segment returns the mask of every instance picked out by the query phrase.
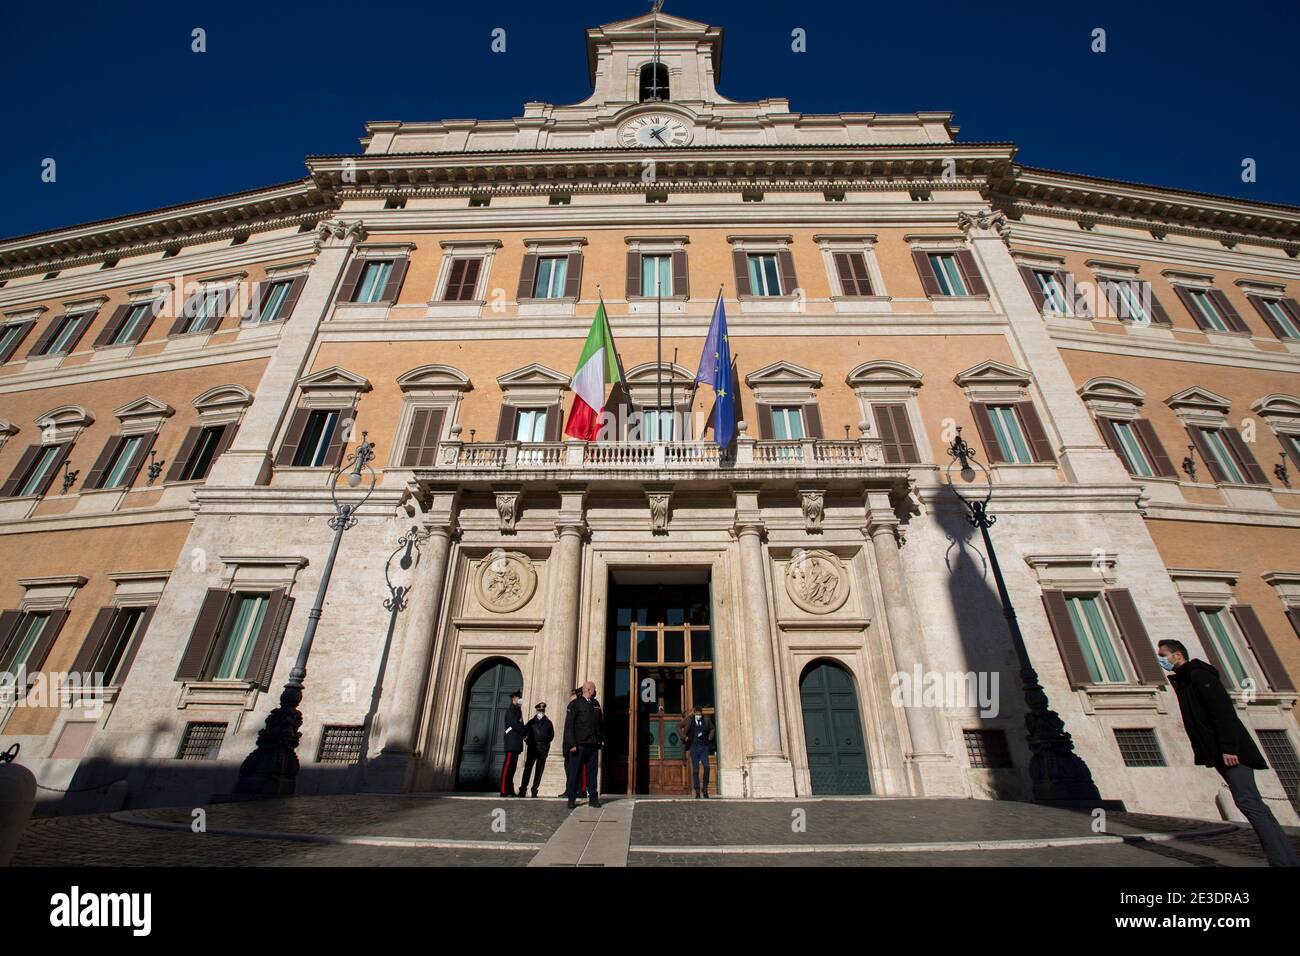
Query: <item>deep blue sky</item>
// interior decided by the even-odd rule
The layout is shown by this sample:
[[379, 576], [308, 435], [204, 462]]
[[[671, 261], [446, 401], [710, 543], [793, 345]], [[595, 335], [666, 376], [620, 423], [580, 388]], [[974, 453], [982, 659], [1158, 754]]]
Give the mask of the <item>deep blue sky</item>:
[[[648, 10], [644, 2], [391, 2], [387, 0], [59, 3], [9, 0], [0, 37], [6, 143], [0, 154], [0, 236], [13, 236], [299, 178], [307, 154], [355, 152], [366, 120], [514, 117], [527, 99], [570, 103], [588, 95], [583, 29]], [[738, 100], [785, 95], [800, 112], [950, 110], [966, 141], [1015, 140], [1024, 164], [1300, 205], [1300, 137], [1294, 117], [1300, 86], [1300, 5], [1294, 0], [1163, 4], [1138, 2], [830, 4], [727, 0], [667, 0], [667, 12], [720, 25], [725, 31], [723, 94]], [[807, 30], [808, 53], [792, 53], [789, 33], [797, 26]], [[1258, 182], [1246, 185], [1239, 176], [1243, 157], [1258, 161]], [[190, 53], [192, 28], [207, 29], [208, 53]], [[1092, 28], [1106, 28], [1108, 53], [1089, 52]], [[490, 53], [490, 31], [507, 30], [507, 53]], [[57, 160], [57, 183], [41, 183], [41, 162]]]

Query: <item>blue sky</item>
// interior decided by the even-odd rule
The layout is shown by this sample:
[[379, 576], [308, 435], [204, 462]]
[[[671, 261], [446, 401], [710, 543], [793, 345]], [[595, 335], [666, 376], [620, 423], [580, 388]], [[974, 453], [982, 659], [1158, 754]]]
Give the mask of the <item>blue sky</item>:
[[[518, 116], [525, 100], [575, 102], [588, 94], [583, 29], [648, 10], [641, 1], [549, 3], [313, 2], [140, 2], [51, 4], [9, 0], [0, 45], [6, 145], [0, 153], [0, 236], [13, 236], [299, 178], [308, 154], [356, 152], [365, 121]], [[1002, 3], [976, 3], [827, 4], [726, 0], [668, 0], [666, 11], [725, 28], [723, 94], [737, 100], [783, 95], [800, 112], [949, 110], [965, 141], [1015, 141], [1026, 164], [1300, 206], [1300, 133], [1293, 118], [1300, 84], [1297, 50], [1300, 6], [1295, 0], [1253, 0], [1249, 3]], [[191, 53], [191, 29], [206, 29], [208, 53]], [[507, 30], [507, 53], [490, 52], [491, 30]], [[1257, 161], [1257, 182], [1243, 183], [1240, 164], [1247, 156]], [[1107, 53], [1090, 52], [1091, 31], [1107, 30]], [[791, 52], [791, 30], [807, 32], [808, 52]], [[57, 182], [41, 182], [42, 160], [57, 160]]]

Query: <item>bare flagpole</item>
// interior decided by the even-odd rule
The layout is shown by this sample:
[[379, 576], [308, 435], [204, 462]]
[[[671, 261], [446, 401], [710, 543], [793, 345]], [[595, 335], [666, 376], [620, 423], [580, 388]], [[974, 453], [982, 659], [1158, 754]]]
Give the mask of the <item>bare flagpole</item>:
[[[676, 417], [675, 394], [675, 377], [670, 377], [669, 388], [670, 386], [670, 401], [669, 405], [670, 413], [670, 442], [675, 442], [675, 425]], [[674, 376], [677, 363], [678, 349], [674, 348], [673, 364]]]

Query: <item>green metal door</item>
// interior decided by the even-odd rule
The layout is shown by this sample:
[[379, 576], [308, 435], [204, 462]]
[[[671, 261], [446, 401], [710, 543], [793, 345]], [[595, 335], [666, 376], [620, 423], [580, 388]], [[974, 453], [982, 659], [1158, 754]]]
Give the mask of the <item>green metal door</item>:
[[521, 671], [512, 663], [505, 660], [494, 660], [481, 665], [471, 678], [467, 689], [456, 788], [465, 791], [498, 790], [504, 766], [504, 718], [511, 692], [522, 690]]
[[871, 792], [867, 753], [860, 721], [856, 693], [851, 675], [843, 668], [826, 660], [809, 665], [800, 682], [800, 696], [813, 794], [867, 794]]

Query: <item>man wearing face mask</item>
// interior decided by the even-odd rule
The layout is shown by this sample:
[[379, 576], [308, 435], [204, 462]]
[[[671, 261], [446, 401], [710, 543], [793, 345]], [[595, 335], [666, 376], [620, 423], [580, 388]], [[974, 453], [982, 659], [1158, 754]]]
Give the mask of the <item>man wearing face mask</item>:
[[1192, 747], [1196, 764], [1214, 767], [1228, 785], [1235, 804], [1253, 827], [1271, 866], [1300, 866], [1300, 860], [1286, 835], [1261, 797], [1254, 779], [1254, 769], [1267, 769], [1267, 765], [1249, 733], [1236, 715], [1232, 701], [1214, 667], [1200, 659], [1189, 659], [1185, 645], [1176, 640], [1158, 641], [1159, 664], [1167, 673], [1177, 696], [1185, 730]]
[[537, 797], [545, 764], [554, 735], [554, 726], [546, 714], [546, 702], [539, 702], [535, 708], [535, 714], [525, 726], [526, 759], [524, 772], [519, 792], [520, 797], [528, 790], [530, 777], [532, 780], [531, 797]]

